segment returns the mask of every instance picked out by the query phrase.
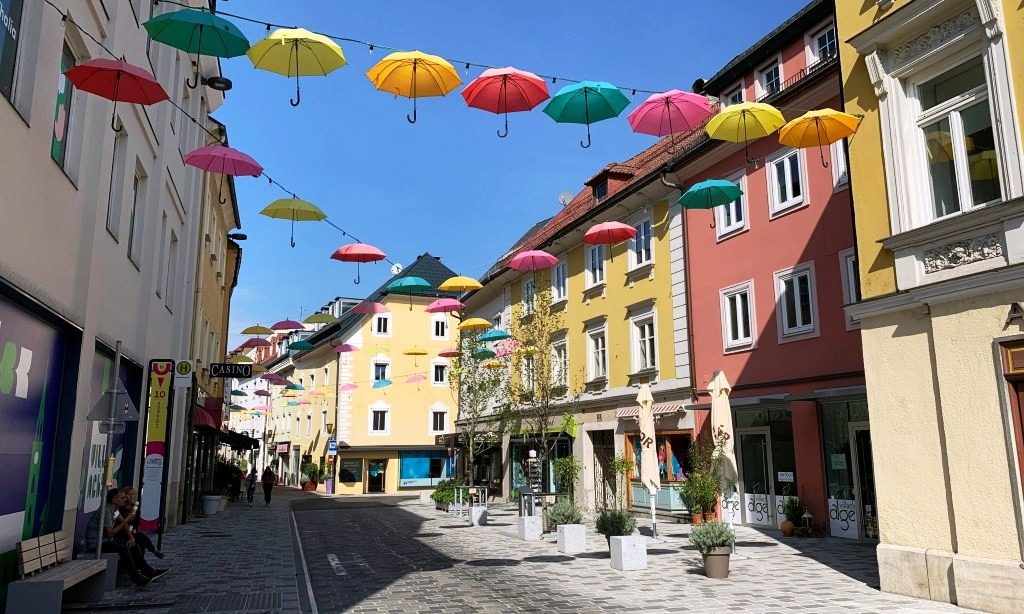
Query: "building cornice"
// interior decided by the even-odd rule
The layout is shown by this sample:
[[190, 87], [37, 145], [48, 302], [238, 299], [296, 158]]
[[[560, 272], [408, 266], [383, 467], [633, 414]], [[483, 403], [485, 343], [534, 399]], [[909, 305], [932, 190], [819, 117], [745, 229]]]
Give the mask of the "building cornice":
[[1013, 200], [978, 208], [950, 218], [945, 219], [882, 239], [878, 241], [887, 249], [893, 251], [941, 241], [950, 237], [985, 228], [1012, 218], [1024, 215], [1024, 197]]

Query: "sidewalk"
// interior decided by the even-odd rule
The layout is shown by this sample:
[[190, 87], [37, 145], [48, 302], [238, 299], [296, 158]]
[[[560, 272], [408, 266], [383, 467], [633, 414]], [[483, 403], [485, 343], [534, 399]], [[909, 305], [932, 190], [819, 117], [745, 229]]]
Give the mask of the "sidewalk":
[[108, 592], [102, 601], [90, 604], [65, 604], [65, 611], [84, 612], [136, 612], [148, 614], [180, 614], [196, 612], [264, 612], [297, 613], [309, 608], [300, 606], [299, 588], [305, 590], [301, 564], [296, 568], [295, 532], [291, 520], [291, 501], [312, 495], [293, 488], [275, 486], [271, 508], [264, 507], [260, 489], [251, 509], [244, 501], [229, 503], [225, 510], [211, 517], [201, 517], [171, 530], [163, 537], [163, 552], [167, 555], [162, 561], [147, 553], [147, 560], [153, 567], [170, 569], [169, 573], [142, 589], [136, 589], [123, 574], [117, 590]]

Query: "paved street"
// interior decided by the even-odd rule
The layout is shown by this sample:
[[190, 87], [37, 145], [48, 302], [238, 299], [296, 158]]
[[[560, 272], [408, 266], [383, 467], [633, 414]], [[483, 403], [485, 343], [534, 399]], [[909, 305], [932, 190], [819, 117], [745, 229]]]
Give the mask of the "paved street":
[[162, 613], [207, 612], [310, 612], [306, 578], [296, 552], [289, 508], [294, 508], [317, 612], [594, 611], [643, 612], [967, 612], [952, 606], [879, 593], [871, 547], [826, 540], [777, 540], [750, 529], [740, 528], [730, 579], [721, 582], [703, 577], [698, 554], [687, 546], [688, 525], [660, 523], [661, 541], [648, 544], [649, 570], [624, 574], [610, 569], [605, 540], [591, 531], [585, 555], [559, 555], [553, 539], [533, 544], [515, 539], [515, 510], [508, 506], [493, 509], [488, 527], [469, 527], [466, 521], [404, 497], [332, 498], [280, 488], [270, 509], [231, 504], [226, 512], [177, 528], [164, 538], [168, 556], [162, 563], [173, 568], [172, 574], [141, 591], [127, 586], [108, 596], [101, 605], [77, 610]]

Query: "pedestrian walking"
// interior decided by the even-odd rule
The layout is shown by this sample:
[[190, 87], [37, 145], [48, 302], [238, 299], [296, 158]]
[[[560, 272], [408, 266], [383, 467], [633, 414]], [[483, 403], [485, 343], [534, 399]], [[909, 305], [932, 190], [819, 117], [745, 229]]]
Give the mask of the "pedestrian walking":
[[249, 507], [253, 506], [254, 495], [256, 487], [257, 473], [255, 467], [247, 476], [246, 494]]
[[271, 500], [271, 495], [274, 484], [276, 480], [276, 477], [268, 465], [265, 469], [262, 475], [262, 480], [265, 502], [265, 506], [269, 507]]

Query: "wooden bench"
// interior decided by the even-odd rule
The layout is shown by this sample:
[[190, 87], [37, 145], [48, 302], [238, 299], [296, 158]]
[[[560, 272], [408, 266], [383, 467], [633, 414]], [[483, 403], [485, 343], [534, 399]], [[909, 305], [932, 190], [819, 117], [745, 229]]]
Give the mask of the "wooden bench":
[[71, 543], [62, 531], [22, 541], [17, 544], [18, 564], [21, 580], [12, 582], [8, 587], [7, 612], [31, 612], [39, 614], [60, 613], [65, 591], [69, 594], [69, 599], [93, 601], [103, 598], [105, 587], [104, 578], [108, 563], [106, 559], [87, 559], [71, 560]]

